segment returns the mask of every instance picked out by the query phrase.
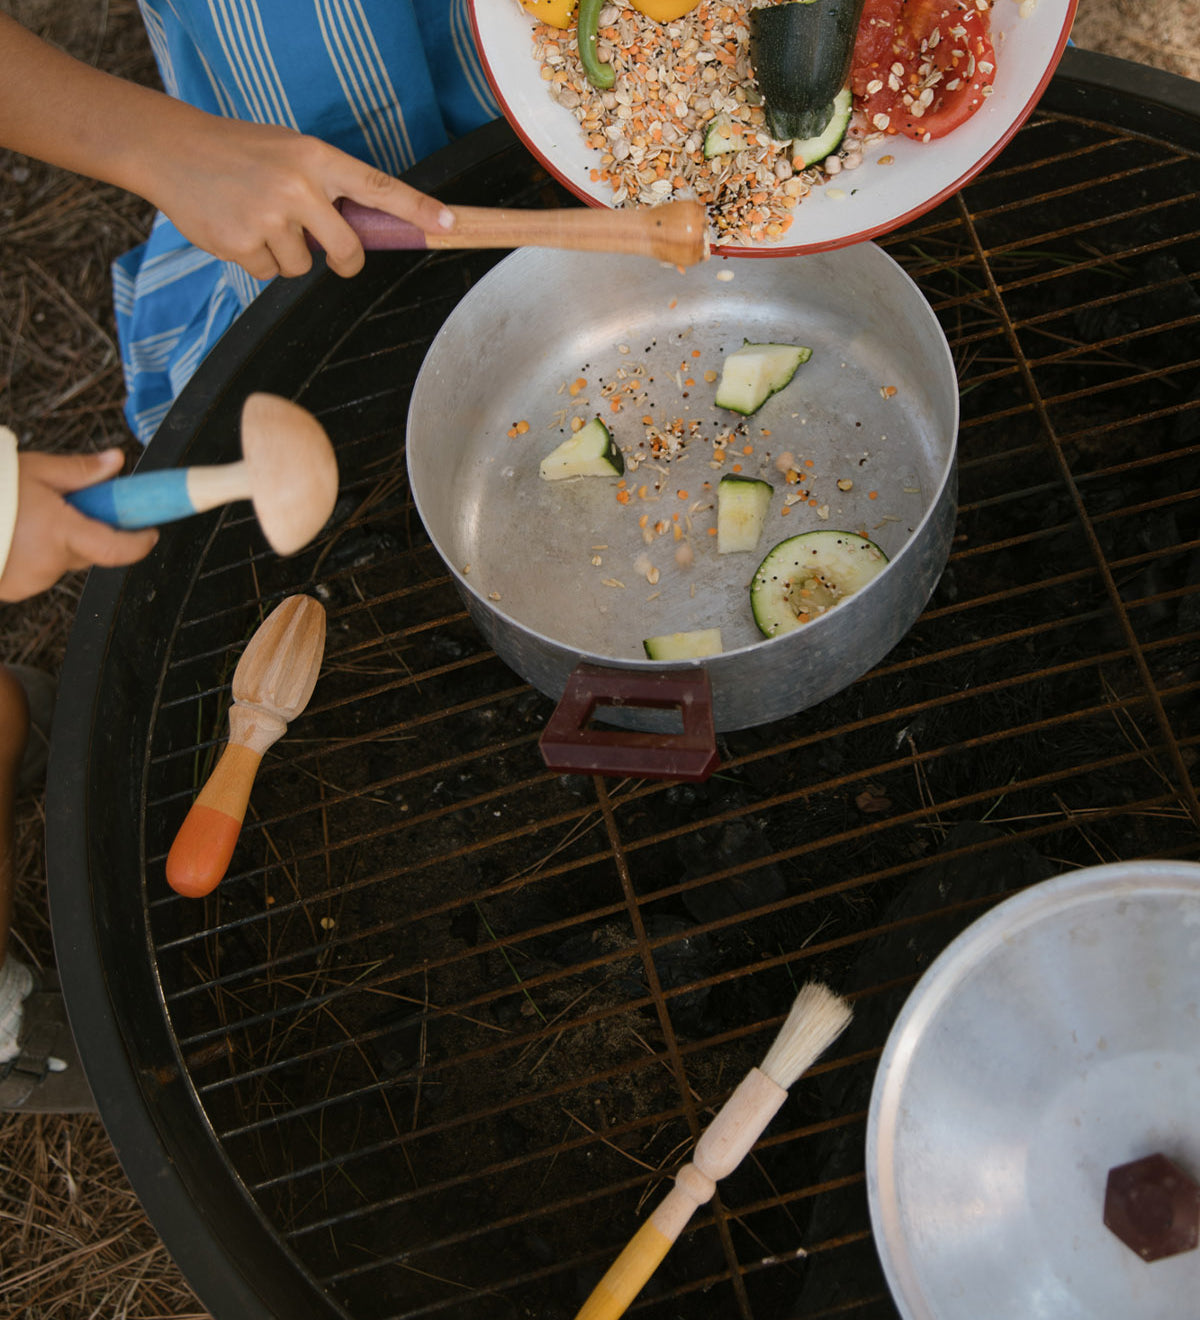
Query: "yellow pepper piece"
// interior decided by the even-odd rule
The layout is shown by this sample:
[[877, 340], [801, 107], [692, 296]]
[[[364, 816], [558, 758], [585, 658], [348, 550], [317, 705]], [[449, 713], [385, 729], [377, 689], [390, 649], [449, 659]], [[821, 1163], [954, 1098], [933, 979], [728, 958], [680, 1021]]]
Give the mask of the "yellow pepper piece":
[[633, 6], [646, 16], [661, 23], [676, 20], [698, 6], [699, 0], [632, 0]]
[[538, 20], [547, 24], [564, 30], [569, 28], [578, 0], [518, 0], [523, 8]]

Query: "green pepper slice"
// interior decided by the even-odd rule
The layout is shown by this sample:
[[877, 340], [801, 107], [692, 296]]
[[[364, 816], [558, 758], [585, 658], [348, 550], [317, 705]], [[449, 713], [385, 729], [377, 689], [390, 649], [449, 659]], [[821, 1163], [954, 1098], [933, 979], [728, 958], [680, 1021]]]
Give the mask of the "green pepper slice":
[[612, 65], [600, 62], [597, 53], [597, 34], [599, 19], [605, 0], [580, 0], [577, 19], [577, 39], [579, 55], [588, 81], [599, 90], [610, 90], [614, 83], [615, 75]]

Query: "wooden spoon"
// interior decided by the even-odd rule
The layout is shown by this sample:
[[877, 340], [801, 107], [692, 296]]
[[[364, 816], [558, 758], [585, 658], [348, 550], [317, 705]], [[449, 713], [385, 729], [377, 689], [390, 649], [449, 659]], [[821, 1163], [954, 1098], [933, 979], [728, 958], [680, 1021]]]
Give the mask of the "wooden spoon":
[[171, 887], [187, 897], [201, 897], [211, 892], [225, 875], [238, 838], [261, 757], [285, 733], [288, 723], [305, 708], [315, 685], [323, 658], [326, 618], [322, 605], [307, 595], [293, 595], [281, 602], [254, 633], [235, 669], [232, 685], [233, 704], [229, 711], [229, 740], [213, 772], [190, 809], [170, 849], [165, 871]]
[[278, 555], [289, 555], [301, 549], [323, 528], [331, 513], [338, 493], [338, 472], [333, 448], [323, 427], [306, 409], [278, 396], [256, 392], [246, 398], [241, 415], [242, 461], [229, 464], [137, 473], [84, 488], [67, 496], [68, 501], [87, 515], [119, 528], [136, 529], [176, 520], [237, 500], [251, 499], [264, 536]]
[[647, 256], [679, 266], [688, 266], [708, 258], [707, 211], [700, 201], [683, 199], [653, 207], [614, 209], [579, 207], [559, 209], [513, 209], [451, 206], [457, 220], [452, 231], [429, 233], [390, 215], [341, 198], [337, 206], [366, 249], [442, 249], [543, 247], [587, 251], [601, 251]]

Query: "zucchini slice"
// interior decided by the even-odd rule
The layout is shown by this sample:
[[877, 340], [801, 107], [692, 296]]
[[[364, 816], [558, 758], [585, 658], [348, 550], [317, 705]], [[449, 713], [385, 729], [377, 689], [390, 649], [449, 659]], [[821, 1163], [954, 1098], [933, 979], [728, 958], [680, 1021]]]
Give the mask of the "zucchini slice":
[[649, 660], [670, 661], [699, 658], [720, 654], [723, 648], [720, 628], [710, 628], [691, 631], [682, 631], [644, 639], [643, 646]]
[[721, 554], [753, 550], [757, 548], [773, 492], [773, 487], [767, 482], [758, 478], [727, 474], [718, 483], [717, 534], [717, 551]]
[[545, 480], [556, 480], [574, 477], [599, 476], [605, 477], [620, 476], [625, 470], [625, 462], [608, 429], [600, 418], [596, 417], [561, 443], [540, 462], [540, 476]]
[[751, 604], [756, 624], [764, 635], [771, 637], [793, 630], [824, 614], [873, 579], [886, 565], [889, 559], [875, 543], [858, 534], [846, 531], [822, 530], [794, 535], [775, 546], [763, 559], [750, 585]]
[[718, 112], [709, 122], [705, 132], [703, 147], [705, 159], [711, 159], [720, 155], [736, 152], [745, 145], [745, 134], [734, 134], [730, 116], [724, 112]]
[[793, 164], [799, 161], [799, 167], [804, 168], [819, 164], [836, 151], [844, 139], [852, 116], [853, 104], [850, 88], [843, 88], [834, 99], [834, 113], [824, 130], [816, 136], [807, 139], [794, 141], [792, 147]]
[[812, 348], [793, 345], [744, 341], [743, 346], [725, 359], [714, 400], [716, 406], [747, 415], [755, 413], [769, 397], [789, 384], [799, 366], [810, 360]]

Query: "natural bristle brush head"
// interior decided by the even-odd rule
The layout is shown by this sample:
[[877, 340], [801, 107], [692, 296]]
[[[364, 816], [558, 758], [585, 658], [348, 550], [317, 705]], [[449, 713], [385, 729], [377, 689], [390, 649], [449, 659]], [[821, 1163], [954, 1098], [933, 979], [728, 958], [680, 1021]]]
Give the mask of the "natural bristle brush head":
[[822, 983], [810, 982], [801, 988], [785, 1021], [759, 1069], [786, 1091], [841, 1034], [849, 1024], [853, 1014], [849, 1004]]

